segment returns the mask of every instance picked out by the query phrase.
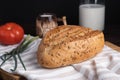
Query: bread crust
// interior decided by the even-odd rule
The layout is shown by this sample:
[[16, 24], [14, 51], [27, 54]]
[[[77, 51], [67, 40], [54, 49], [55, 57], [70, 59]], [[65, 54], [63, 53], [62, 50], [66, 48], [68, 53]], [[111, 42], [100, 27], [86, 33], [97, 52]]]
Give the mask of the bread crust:
[[78, 26], [74, 25], [68, 25], [66, 26], [60, 26], [46, 33], [45, 37], [42, 40], [38, 48], [37, 57], [38, 63], [42, 66], [48, 68], [55, 68], [69, 65], [77, 63], [82, 62], [89, 59], [93, 57], [101, 51], [104, 45], [104, 36], [103, 32], [96, 30], [92, 30], [88, 28]]

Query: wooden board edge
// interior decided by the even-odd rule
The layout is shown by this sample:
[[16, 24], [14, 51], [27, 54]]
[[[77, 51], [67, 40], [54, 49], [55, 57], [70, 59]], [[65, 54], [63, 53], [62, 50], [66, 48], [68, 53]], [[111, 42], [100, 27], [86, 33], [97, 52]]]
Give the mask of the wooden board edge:
[[1, 76], [3, 80], [20, 80], [20, 76], [15, 75], [7, 72], [3, 70], [0, 68], [0, 76]]
[[110, 47], [115, 50], [120, 52], [120, 47], [108, 41], [106, 41], [105, 44], [106, 45]]

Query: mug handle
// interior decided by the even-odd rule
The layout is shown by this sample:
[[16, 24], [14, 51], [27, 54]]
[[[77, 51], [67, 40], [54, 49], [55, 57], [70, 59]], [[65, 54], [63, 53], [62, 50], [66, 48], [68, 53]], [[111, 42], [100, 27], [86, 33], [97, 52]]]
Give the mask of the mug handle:
[[66, 16], [61, 17], [63, 18], [58, 18], [57, 21], [62, 21], [64, 25], [68, 25], [67, 24]]

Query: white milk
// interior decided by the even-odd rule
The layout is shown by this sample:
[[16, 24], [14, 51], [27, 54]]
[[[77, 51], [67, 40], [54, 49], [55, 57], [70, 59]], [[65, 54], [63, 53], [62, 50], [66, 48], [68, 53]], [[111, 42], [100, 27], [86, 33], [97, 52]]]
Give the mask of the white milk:
[[100, 31], [104, 30], [104, 23], [105, 19], [104, 21], [105, 15], [105, 6], [104, 5], [96, 4], [83, 4], [79, 6], [79, 25], [86, 27], [92, 28], [94, 30], [102, 30]]

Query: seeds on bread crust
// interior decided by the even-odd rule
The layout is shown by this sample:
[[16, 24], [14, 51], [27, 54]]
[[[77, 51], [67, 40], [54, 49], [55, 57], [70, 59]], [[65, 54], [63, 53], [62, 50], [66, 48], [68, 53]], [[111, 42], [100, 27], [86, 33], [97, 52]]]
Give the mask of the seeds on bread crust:
[[104, 36], [102, 32], [97, 30], [92, 30], [88, 28], [72, 25], [68, 25], [66, 26], [60, 26], [46, 33], [46, 34], [42, 40], [39, 46], [37, 54], [38, 63], [42, 66], [48, 68], [54, 68], [64, 66], [70, 65], [76, 63], [82, 62], [89, 59], [93, 57], [101, 51], [104, 45]]

